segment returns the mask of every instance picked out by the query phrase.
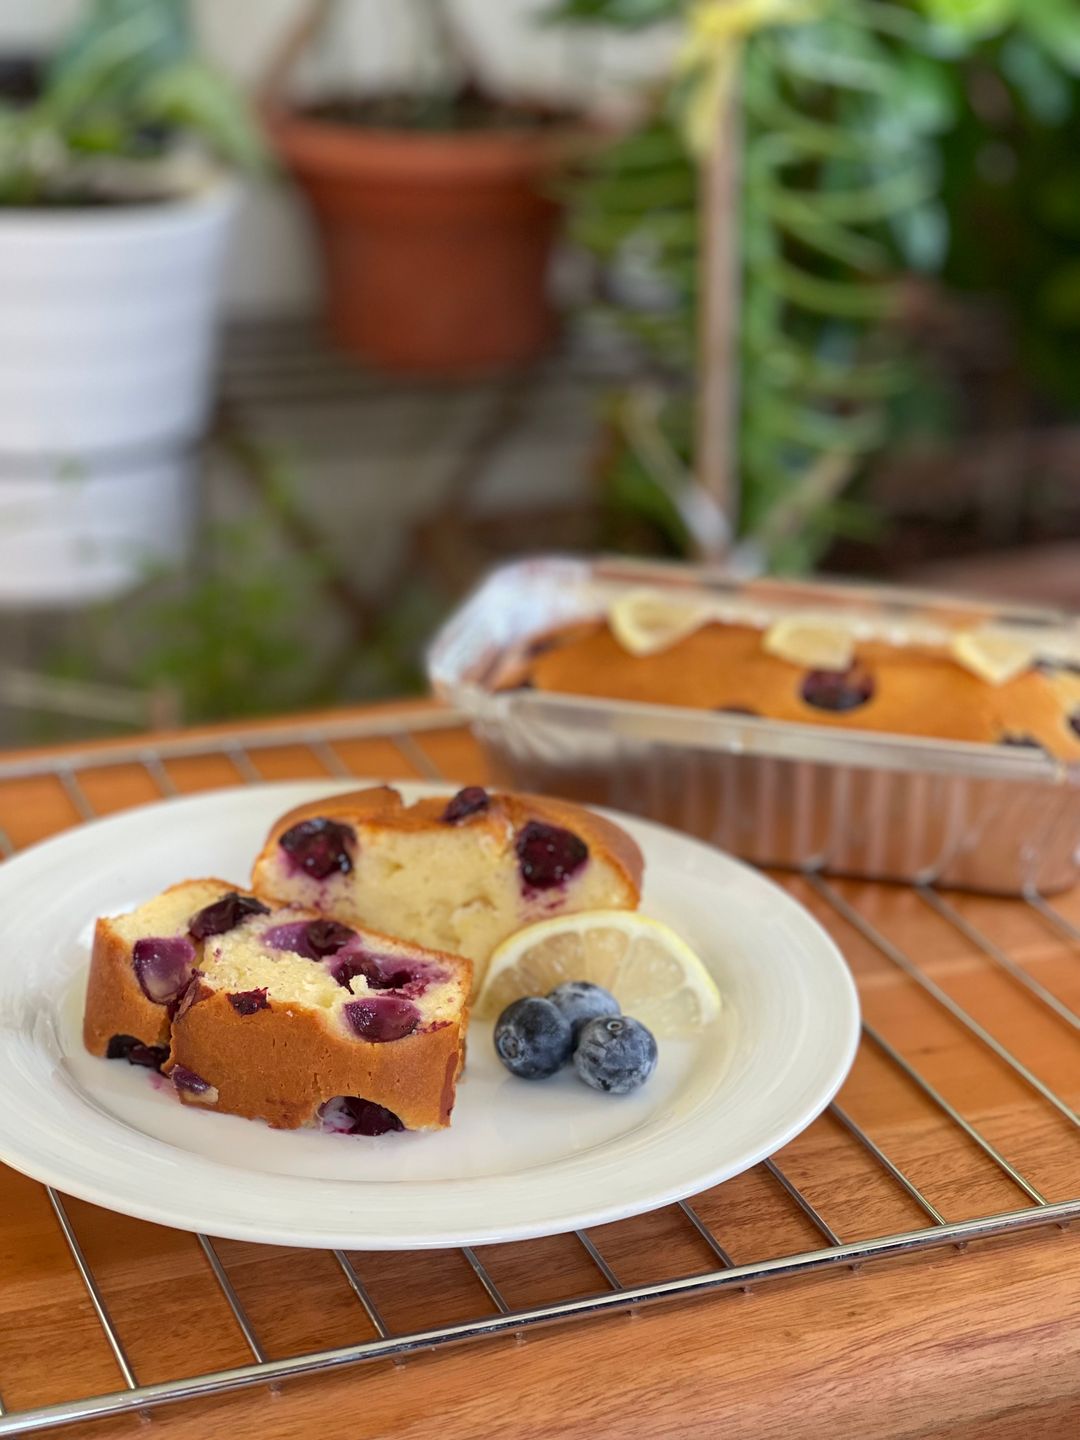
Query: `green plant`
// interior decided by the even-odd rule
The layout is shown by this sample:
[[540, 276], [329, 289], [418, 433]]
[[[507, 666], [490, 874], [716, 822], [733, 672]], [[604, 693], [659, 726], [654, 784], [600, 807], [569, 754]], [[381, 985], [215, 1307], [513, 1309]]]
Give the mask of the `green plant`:
[[106, 161], [114, 166], [106, 175], [116, 175], [123, 165], [127, 189], [138, 187], [140, 172], [152, 191], [162, 184], [152, 167], [183, 143], [195, 143], [231, 165], [248, 168], [259, 164], [262, 152], [256, 131], [240, 97], [228, 81], [199, 58], [186, 0], [88, 0], [81, 19], [45, 68], [40, 93], [29, 105], [0, 105], [0, 204], [31, 205], [78, 199], [96, 188], [95, 177]]
[[[1076, 159], [1080, 148], [1080, 6], [1071, 11], [1073, 41], [1052, 52], [1027, 29], [1016, 29], [981, 39], [950, 77], [967, 102], [958, 106], [957, 121], [942, 139], [943, 198], [950, 215], [951, 242], [942, 272], [945, 283], [962, 297], [991, 297], [1013, 347], [1010, 405], [1021, 421], [1056, 412], [1080, 414], [1080, 191], [1076, 179]], [[1062, 63], [1071, 56], [1072, 70]]]
[[[972, 287], [995, 282], [1026, 315], [1025, 344], [1041, 367], [1080, 389], [1076, 366], [1061, 363], [1080, 323], [1080, 269], [1061, 244], [1080, 235], [1073, 185], [1039, 189], [1054, 164], [1060, 181], [1076, 150], [1061, 122], [1073, 109], [1070, 69], [1080, 68], [1080, 9], [1069, 0], [924, 0], [906, 5], [867, 0], [806, 0], [799, 13], [750, 2], [738, 7], [748, 32], [740, 49], [742, 141], [739, 409], [740, 530], [776, 569], [804, 569], [836, 533], [867, 527], [868, 515], [850, 499], [863, 464], [894, 438], [891, 426], [919, 385], [902, 327], [905, 273], [924, 270]], [[697, 299], [696, 158], [687, 142], [688, 120], [700, 129], [701, 97], [733, 54], [706, 51], [664, 89], [648, 121], [600, 161], [579, 196], [577, 234], [608, 268], [630, 261], [651, 282], [604, 300], [594, 313], [645, 347], [651, 391], [663, 387], [648, 445], [624, 433], [612, 471], [614, 493], [662, 524], [665, 544], [678, 543], [679, 527], [671, 524], [673, 482], [688, 485], [693, 463]], [[988, 126], [970, 91], [980, 72], [1013, 95], [1014, 184], [992, 204], [978, 173]], [[717, 17], [716, 0], [562, 0], [557, 19], [622, 26]], [[1008, 265], [980, 265], [1005, 236], [1028, 277], [1023, 290], [1011, 284]], [[1040, 208], [1053, 210], [1059, 264], [1049, 266], [1045, 231], [1033, 219]], [[1048, 346], [1047, 311], [1057, 316], [1057, 340]], [[1054, 162], [1047, 142], [1055, 129], [1059, 139]], [[649, 451], [668, 457], [660, 468], [649, 463]]]

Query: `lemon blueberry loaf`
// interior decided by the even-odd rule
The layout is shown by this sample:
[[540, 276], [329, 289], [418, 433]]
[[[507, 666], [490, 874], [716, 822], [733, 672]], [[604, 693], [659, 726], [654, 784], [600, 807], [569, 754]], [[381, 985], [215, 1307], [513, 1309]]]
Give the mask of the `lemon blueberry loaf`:
[[946, 740], [1037, 747], [1063, 760], [1080, 760], [1080, 675], [1073, 666], [1035, 660], [995, 683], [966, 666], [947, 645], [891, 644], [872, 639], [856, 641], [842, 663], [832, 668], [817, 667], [769, 649], [768, 632], [751, 625], [710, 620], [672, 637], [671, 644], [638, 654], [621, 642], [615, 625], [600, 617], [541, 635], [503, 655], [492, 684], [498, 690], [530, 689], [542, 692], [658, 704], [831, 727]]
[[283, 1129], [319, 1123], [325, 1128], [368, 1134], [448, 1126], [462, 1060], [472, 970], [468, 960], [332, 921], [303, 907], [272, 908], [216, 879], [180, 883], [128, 915], [99, 919], [95, 936], [84, 1024], [84, 1041], [91, 1052], [159, 1069], [171, 1079], [182, 1102], [264, 1121]]
[[580, 807], [547, 798], [493, 793], [471, 786], [451, 798], [427, 798], [406, 806], [398, 791], [384, 786], [323, 799], [285, 814], [273, 827], [253, 870], [253, 889], [276, 903], [301, 904], [350, 925], [365, 925], [435, 948], [465, 956], [474, 962], [478, 984], [494, 947], [521, 926], [553, 914], [600, 909], [635, 909], [640, 897], [642, 857], [634, 841], [616, 825]]

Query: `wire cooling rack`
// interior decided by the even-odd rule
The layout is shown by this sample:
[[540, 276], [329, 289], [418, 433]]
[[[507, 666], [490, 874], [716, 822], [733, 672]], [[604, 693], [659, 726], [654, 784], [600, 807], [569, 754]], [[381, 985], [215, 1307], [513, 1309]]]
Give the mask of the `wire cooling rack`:
[[[557, 1265], [532, 1242], [459, 1251], [456, 1280], [428, 1254], [426, 1268], [425, 1324], [395, 1304], [384, 1257], [335, 1251], [323, 1258], [322, 1283], [339, 1291], [317, 1307], [335, 1333], [331, 1342], [299, 1345], [263, 1330], [266, 1311], [241, 1252], [263, 1250], [122, 1221], [44, 1188], [63, 1248], [109, 1353], [115, 1383], [93, 1386], [100, 1372], [66, 1376], [66, 1394], [54, 1400], [27, 1356], [0, 1334], [0, 1436], [19, 1435], [170, 1404], [418, 1352], [681, 1298], [706, 1303], [766, 1281], [862, 1264], [1080, 1218], [1080, 1012], [1080, 904], [1033, 895], [1013, 902], [827, 879], [817, 874], [778, 877], [821, 918], [844, 948], [859, 984], [866, 1016], [863, 1043], [851, 1077], [827, 1114], [779, 1155], [725, 1185], [652, 1216], [568, 1236]], [[0, 847], [5, 855], [60, 829], [129, 805], [214, 786], [328, 776], [484, 780], [484, 760], [458, 716], [427, 706], [137, 742], [0, 760]], [[135, 1247], [150, 1267], [180, 1243], [197, 1246], [219, 1317], [235, 1329], [207, 1349], [236, 1359], [218, 1368], [146, 1380], [146, 1357], [132, 1358], [141, 1334], [120, 1250]], [[39, 1199], [42, 1188], [0, 1169], [0, 1251], [19, 1243], [6, 1232]], [[342, 1344], [343, 1303], [363, 1337]], [[544, 1298], [531, 1301], [528, 1283], [545, 1270]], [[23, 1323], [16, 1305], [8, 1323]], [[113, 1237], [109, 1223], [129, 1227]]]

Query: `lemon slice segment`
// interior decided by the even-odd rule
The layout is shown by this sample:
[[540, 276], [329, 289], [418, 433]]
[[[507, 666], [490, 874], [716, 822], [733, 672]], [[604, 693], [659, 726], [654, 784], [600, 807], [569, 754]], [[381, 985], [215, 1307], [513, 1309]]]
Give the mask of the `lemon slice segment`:
[[613, 601], [608, 611], [608, 622], [611, 630], [621, 647], [636, 657], [650, 655], [671, 647], [708, 622], [715, 607], [708, 600], [674, 596], [653, 590], [628, 591]]
[[766, 652], [791, 663], [815, 670], [847, 671], [854, 661], [854, 638], [850, 630], [834, 621], [794, 615], [781, 618], [772, 624], [763, 637], [763, 647]]
[[977, 630], [956, 632], [949, 649], [955, 661], [991, 685], [1001, 685], [1015, 678], [1031, 667], [1038, 653], [1029, 638], [1010, 633], [1003, 629], [985, 627]]
[[474, 1013], [480, 1018], [495, 1019], [510, 1002], [527, 995], [544, 995], [566, 980], [586, 980], [612, 991], [625, 1013], [639, 1019], [659, 1037], [692, 1034], [714, 1020], [721, 1010], [720, 991], [699, 957], [675, 932], [662, 923], [628, 911], [593, 911], [555, 917], [530, 925], [506, 939], [494, 952]]

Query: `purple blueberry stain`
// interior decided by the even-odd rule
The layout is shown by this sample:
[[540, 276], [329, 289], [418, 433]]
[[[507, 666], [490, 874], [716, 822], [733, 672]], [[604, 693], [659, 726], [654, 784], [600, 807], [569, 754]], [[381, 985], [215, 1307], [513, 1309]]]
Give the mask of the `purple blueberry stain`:
[[356, 845], [356, 834], [350, 826], [327, 818], [317, 817], [297, 823], [282, 834], [278, 843], [295, 867], [317, 880], [323, 880], [335, 873], [348, 874], [353, 870], [353, 864], [350, 849]]
[[528, 889], [536, 890], [550, 889], [562, 885], [585, 864], [589, 853], [585, 842], [571, 831], [539, 821], [530, 821], [518, 832], [515, 847], [523, 882]]
[[170, 1078], [178, 1091], [184, 1092], [199, 1103], [208, 1104], [215, 1104], [220, 1096], [216, 1087], [188, 1068], [182, 1065], [175, 1065], [170, 1072]]
[[760, 712], [749, 707], [738, 705], [727, 705], [715, 707], [714, 713], [753, 718], [760, 718]]
[[367, 996], [344, 1004], [343, 1011], [346, 1023], [356, 1037], [374, 1043], [382, 1043], [401, 1039], [413, 1033], [420, 1026], [421, 1016], [416, 1006], [406, 999], [389, 996]]
[[486, 790], [479, 786], [468, 786], [457, 792], [448, 803], [441, 817], [442, 822], [449, 824], [458, 824], [477, 814], [485, 813], [490, 809], [491, 798]]
[[805, 703], [815, 708], [837, 713], [845, 713], [861, 707], [873, 697], [875, 690], [874, 679], [867, 670], [856, 665], [844, 671], [814, 670], [807, 673], [800, 688], [800, 696]]
[[249, 1016], [263, 1009], [270, 1010], [267, 988], [262, 988], [243, 992], [229, 993], [227, 998], [235, 1011], [242, 1017]]
[[130, 1064], [143, 1067], [159, 1072], [169, 1053], [169, 1046], [147, 1044], [130, 1035], [124, 1034], [115, 1034], [109, 1040], [106, 1053], [106, 1059], [126, 1059]]
[[363, 977], [369, 989], [407, 992], [407, 998], [416, 998], [427, 990], [430, 985], [443, 982], [450, 977], [442, 967], [424, 961], [414, 961], [391, 955], [370, 952], [360, 949], [346, 949], [333, 958], [328, 967], [332, 977], [339, 985], [351, 990], [352, 979]]
[[290, 951], [312, 960], [318, 960], [334, 954], [350, 941], [356, 939], [356, 932], [332, 920], [318, 919], [309, 921], [287, 922], [268, 929], [263, 936], [263, 940], [270, 948]]
[[179, 996], [190, 980], [196, 957], [195, 947], [187, 936], [171, 937], [145, 937], [135, 942], [133, 949], [133, 966], [138, 983], [148, 999], [157, 1004], [165, 1004]]
[[189, 923], [189, 935], [198, 942], [231, 931], [253, 915], [270, 914], [269, 907], [254, 897], [231, 891], [217, 901], [199, 911]]
[[394, 1112], [362, 1097], [340, 1096], [325, 1103], [319, 1110], [319, 1117], [323, 1128], [331, 1133], [377, 1136], [387, 1133], [404, 1131], [406, 1127]]

